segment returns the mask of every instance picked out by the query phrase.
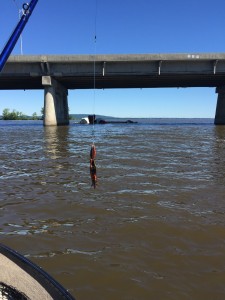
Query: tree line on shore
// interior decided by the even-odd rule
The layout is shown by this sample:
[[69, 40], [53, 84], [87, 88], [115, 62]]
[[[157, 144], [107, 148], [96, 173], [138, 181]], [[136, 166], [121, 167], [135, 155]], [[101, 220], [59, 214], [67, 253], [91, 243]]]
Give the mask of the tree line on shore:
[[36, 112], [33, 113], [32, 116], [28, 116], [21, 112], [17, 111], [14, 108], [11, 112], [9, 108], [4, 108], [2, 114], [2, 119], [5, 120], [39, 120], [43, 119], [44, 108], [42, 108], [41, 112], [41, 116], [38, 116]]
[[[43, 120], [44, 116], [44, 106], [41, 110], [41, 115], [38, 116], [36, 112], [35, 112], [30, 116], [28, 116], [21, 112], [17, 111], [14, 108], [11, 112], [9, 108], [7, 108], [3, 109], [2, 116], [0, 116], [0, 119], [5, 120]], [[69, 119], [72, 120], [76, 118], [72, 115], [69, 115]]]

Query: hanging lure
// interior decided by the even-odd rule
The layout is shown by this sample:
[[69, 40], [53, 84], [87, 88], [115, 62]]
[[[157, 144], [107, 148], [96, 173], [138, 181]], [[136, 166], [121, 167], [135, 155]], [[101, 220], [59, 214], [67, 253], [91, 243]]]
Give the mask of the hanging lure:
[[94, 143], [91, 147], [90, 154], [90, 173], [92, 184], [91, 186], [95, 187], [94, 188], [94, 189], [96, 188], [97, 180], [97, 173], [95, 161], [96, 153], [96, 149]]

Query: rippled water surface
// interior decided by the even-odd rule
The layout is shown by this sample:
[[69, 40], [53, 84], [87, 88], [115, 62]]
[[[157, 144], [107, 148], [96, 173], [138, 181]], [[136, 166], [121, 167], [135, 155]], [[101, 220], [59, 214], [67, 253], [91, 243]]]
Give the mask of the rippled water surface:
[[56, 279], [79, 300], [152, 299], [225, 299], [225, 126], [213, 126], [211, 121], [180, 122], [171, 121], [131, 124], [95, 125], [95, 142], [97, 149], [98, 188], [92, 190], [89, 173], [89, 153], [92, 140], [92, 126], [73, 124], [67, 127], [43, 127], [41, 123], [0, 121], [0, 241], [18, 251], [42, 267]]

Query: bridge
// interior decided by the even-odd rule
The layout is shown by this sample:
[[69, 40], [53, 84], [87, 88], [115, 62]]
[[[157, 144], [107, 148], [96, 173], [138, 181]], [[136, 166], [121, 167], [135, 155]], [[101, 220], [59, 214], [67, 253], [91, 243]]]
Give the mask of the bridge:
[[99, 89], [126, 88], [149, 88], [182, 87], [215, 87], [218, 94], [217, 105], [215, 119], [215, 124], [225, 124], [225, 53], [191, 54], [146, 54], [138, 55], [134, 54], [130, 55], [49, 55], [27, 56], [11, 56], [0, 76], [0, 90], [25, 89], [44, 89], [44, 104], [45, 112], [44, 125], [64, 125], [69, 123], [68, 108], [68, 89], [94, 89], [94, 73], [95, 75], [95, 88]]

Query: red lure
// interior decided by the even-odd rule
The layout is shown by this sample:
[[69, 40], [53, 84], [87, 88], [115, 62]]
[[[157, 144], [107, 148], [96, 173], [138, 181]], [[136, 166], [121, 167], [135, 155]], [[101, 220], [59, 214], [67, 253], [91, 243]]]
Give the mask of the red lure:
[[94, 143], [91, 147], [90, 154], [90, 172], [92, 183], [92, 187], [93, 185], [94, 189], [96, 188], [97, 180], [97, 174], [95, 162], [96, 153], [96, 149]]

